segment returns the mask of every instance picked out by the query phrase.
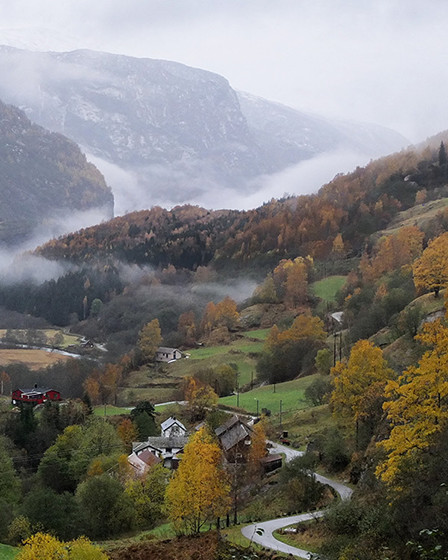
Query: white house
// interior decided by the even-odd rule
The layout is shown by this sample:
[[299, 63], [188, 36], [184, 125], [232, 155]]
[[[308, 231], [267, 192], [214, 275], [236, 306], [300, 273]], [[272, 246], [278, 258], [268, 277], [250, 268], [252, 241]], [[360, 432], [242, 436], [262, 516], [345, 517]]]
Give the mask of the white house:
[[161, 435], [164, 437], [171, 437], [184, 436], [188, 433], [185, 427], [179, 420], [174, 417], [170, 417], [161, 424]]
[[178, 461], [178, 454], [183, 452], [184, 447], [188, 441], [187, 431], [184, 425], [174, 417], [171, 417], [161, 424], [161, 436], [149, 436], [145, 442], [133, 442], [132, 454], [128, 456], [128, 461], [138, 473], [144, 468], [138, 459], [143, 459], [147, 462], [146, 457], [149, 452], [161, 461], [165, 467], [173, 469], [177, 467]]

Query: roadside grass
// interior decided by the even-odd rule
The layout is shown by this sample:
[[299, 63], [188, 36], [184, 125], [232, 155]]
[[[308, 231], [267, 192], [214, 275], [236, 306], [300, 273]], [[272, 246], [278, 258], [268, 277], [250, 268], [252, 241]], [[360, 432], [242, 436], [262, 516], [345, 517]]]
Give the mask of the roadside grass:
[[257, 414], [257, 409], [260, 415], [263, 408], [270, 410], [272, 414], [280, 414], [280, 403], [281, 401], [282, 413], [283, 418], [296, 411], [310, 406], [304, 396], [304, 391], [312, 381], [317, 377], [313, 375], [274, 385], [266, 385], [238, 395], [233, 395], [219, 399], [219, 404], [228, 406], [241, 408], [252, 414]]
[[289, 526], [292, 527], [298, 527], [299, 529], [297, 533], [284, 533], [280, 530], [274, 532], [273, 534], [276, 539], [286, 544], [317, 554], [328, 537], [326, 533], [324, 525], [320, 519], [315, 519], [296, 524]]
[[93, 414], [96, 416], [112, 416], [128, 414], [130, 413], [130, 407], [118, 407], [111, 405], [99, 405], [94, 407]]
[[288, 437], [293, 447], [301, 450], [305, 450], [309, 442], [314, 440], [317, 435], [335, 426], [335, 423], [328, 405], [326, 404], [319, 406], [305, 408], [287, 416], [282, 425], [282, 429], [288, 432]]
[[252, 548], [255, 550], [260, 550], [262, 547], [258, 544], [251, 541], [242, 535], [241, 529], [250, 523], [243, 523], [241, 524], [232, 526], [221, 530], [221, 534], [225, 539], [234, 544], [240, 546], [244, 548]]
[[19, 554], [19, 550], [18, 548], [3, 544], [0, 544], [0, 560], [11, 560], [15, 558]]

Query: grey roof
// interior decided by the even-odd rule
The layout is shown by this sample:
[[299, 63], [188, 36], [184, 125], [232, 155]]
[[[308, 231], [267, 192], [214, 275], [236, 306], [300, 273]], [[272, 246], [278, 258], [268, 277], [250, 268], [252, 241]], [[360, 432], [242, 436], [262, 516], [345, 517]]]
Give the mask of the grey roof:
[[155, 436], [151, 437], [148, 437], [147, 441], [143, 442], [137, 442], [133, 443], [133, 451], [137, 452], [147, 447], [151, 447], [161, 452], [165, 449], [170, 448], [182, 449], [188, 442], [188, 436], [167, 437], [159, 436]]
[[227, 451], [242, 441], [251, 436], [252, 429], [240, 420], [237, 416], [234, 416], [224, 424], [218, 427], [215, 432], [219, 439], [224, 450]]
[[176, 351], [180, 353], [180, 352], [177, 348], [163, 347], [159, 347], [157, 350], [157, 352], [170, 353], [172, 353]]

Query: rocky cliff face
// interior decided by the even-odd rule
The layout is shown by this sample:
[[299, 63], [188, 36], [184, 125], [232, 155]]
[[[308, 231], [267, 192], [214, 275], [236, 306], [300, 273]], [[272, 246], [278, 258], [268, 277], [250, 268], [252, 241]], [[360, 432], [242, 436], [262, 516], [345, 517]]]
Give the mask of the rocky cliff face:
[[[223, 187], [240, 192], [247, 188], [254, 177], [279, 171], [288, 166], [326, 151], [341, 147], [359, 149], [371, 156], [397, 149], [403, 144], [404, 138], [385, 129], [347, 125], [327, 121], [245, 94], [237, 94], [222, 76], [167, 61], [135, 58], [90, 51], [75, 51], [67, 53], [47, 53], [31, 52], [8, 47], [0, 47], [0, 98], [20, 106], [32, 120], [54, 131], [61, 132], [80, 144], [87, 153], [93, 156], [109, 181], [121, 190], [120, 211], [148, 207], [161, 201], [175, 203], [193, 201], [204, 192]], [[112, 177], [112, 172], [118, 169], [127, 171], [119, 179]]]
[[45, 223], [47, 227], [70, 214], [98, 209], [103, 217], [111, 217], [113, 210], [113, 196], [102, 175], [92, 164], [88, 163], [76, 144], [59, 134], [46, 131], [42, 127], [32, 124], [25, 114], [17, 108], [0, 103], [0, 217], [0, 241], [9, 245], [16, 245], [24, 241], [33, 234], [34, 230]]

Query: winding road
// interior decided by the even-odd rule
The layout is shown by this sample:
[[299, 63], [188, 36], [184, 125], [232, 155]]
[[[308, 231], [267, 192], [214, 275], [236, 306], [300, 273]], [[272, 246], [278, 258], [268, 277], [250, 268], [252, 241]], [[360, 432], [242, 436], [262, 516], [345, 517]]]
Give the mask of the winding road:
[[[325, 510], [318, 510], [320, 511], [311, 512], [293, 516], [280, 518], [247, 526], [242, 529], [242, 534], [248, 539], [261, 545], [261, 546], [302, 558], [309, 559], [311, 555], [310, 551], [303, 550], [286, 544], [278, 540], [273, 536], [273, 532], [283, 527], [318, 518], [323, 516]], [[315, 473], [316, 480], [333, 488], [340, 496], [342, 500], [350, 500], [353, 491], [348, 487], [342, 484]], [[286, 462], [290, 461], [296, 457], [303, 455], [303, 452], [297, 451], [289, 447], [271, 442], [272, 446], [270, 452], [273, 453], [284, 453], [286, 458]], [[258, 529], [262, 529], [262, 534], [257, 533]]]

